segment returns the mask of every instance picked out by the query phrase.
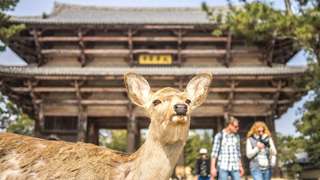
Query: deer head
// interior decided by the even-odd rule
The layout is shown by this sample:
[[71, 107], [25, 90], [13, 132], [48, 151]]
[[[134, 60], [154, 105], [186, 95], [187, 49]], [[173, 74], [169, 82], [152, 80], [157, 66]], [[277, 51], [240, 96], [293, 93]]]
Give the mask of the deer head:
[[186, 88], [183, 92], [177, 89], [171, 88], [164, 88], [154, 92], [151, 89], [146, 79], [141, 76], [134, 73], [129, 73], [125, 75], [125, 84], [128, 91], [128, 95], [132, 102], [146, 111], [151, 121], [149, 129], [149, 135], [156, 140], [161, 142], [161, 144], [172, 144], [180, 141], [184, 142], [187, 138], [190, 122], [190, 115], [193, 110], [205, 101], [212, 78], [211, 74], [203, 73], [196, 76], [189, 82]]

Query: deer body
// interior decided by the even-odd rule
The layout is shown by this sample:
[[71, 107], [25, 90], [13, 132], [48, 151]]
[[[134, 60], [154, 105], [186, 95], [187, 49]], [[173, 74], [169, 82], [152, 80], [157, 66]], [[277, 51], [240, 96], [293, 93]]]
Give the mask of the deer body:
[[59, 141], [51, 141], [7, 133], [0, 134], [0, 180], [11, 179], [56, 179], [111, 180], [115, 179], [122, 180], [147, 180], [154, 179], [165, 180], [169, 178], [182, 151], [187, 138], [190, 124], [190, 114], [193, 109], [203, 103], [206, 97], [211, 80], [211, 75], [205, 74], [200, 74], [192, 79], [184, 92], [171, 88], [165, 88], [153, 93], [146, 80], [141, 76], [129, 72], [125, 77], [125, 83], [128, 90], [128, 95], [133, 103], [145, 109], [151, 120], [147, 137], [145, 142], [138, 151], [130, 155], [90, 144], [82, 143], [71, 143]]

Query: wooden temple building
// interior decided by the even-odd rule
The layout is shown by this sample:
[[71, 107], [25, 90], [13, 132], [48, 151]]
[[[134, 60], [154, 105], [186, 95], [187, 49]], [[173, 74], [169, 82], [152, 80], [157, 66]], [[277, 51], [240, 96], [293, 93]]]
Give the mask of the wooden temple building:
[[[211, 72], [214, 78], [207, 101], [193, 113], [191, 128], [211, 129], [215, 132], [223, 128], [224, 122], [223, 114], [227, 112], [241, 120], [240, 132], [245, 133], [255, 120], [265, 120], [270, 128], [275, 131], [274, 121], [299, 99], [303, 93], [300, 89], [295, 88], [293, 80], [303, 75], [306, 69], [302, 67], [289, 67], [285, 64], [297, 52], [291, 39], [276, 39], [257, 45], [250, 44], [240, 37], [236, 37], [227, 31], [217, 38], [210, 34], [219, 24], [209, 21], [207, 15], [199, 8], [129, 8], [82, 6], [56, 3], [52, 13], [29, 17], [20, 16], [11, 18], [10, 23], [25, 23], [26, 28], [10, 40], [9, 47], [26, 62], [27, 66], [0, 66], [1, 91], [7, 95], [35, 120], [35, 135], [46, 139], [51, 133], [66, 141], [83, 141], [98, 144], [98, 129], [128, 129], [128, 152], [135, 150], [139, 142], [140, 129], [148, 127], [148, 121], [143, 112], [129, 102], [123, 82], [123, 74], [130, 71], [144, 75], [155, 89], [168, 86], [183, 89], [192, 76], [199, 72]], [[216, 10], [225, 11], [224, 7]]]

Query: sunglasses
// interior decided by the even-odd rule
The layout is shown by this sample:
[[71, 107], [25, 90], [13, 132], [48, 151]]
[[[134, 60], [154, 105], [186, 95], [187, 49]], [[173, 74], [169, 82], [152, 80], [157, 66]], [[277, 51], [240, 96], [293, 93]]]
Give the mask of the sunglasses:
[[233, 127], [237, 129], [239, 129], [239, 125], [236, 125], [232, 124]]

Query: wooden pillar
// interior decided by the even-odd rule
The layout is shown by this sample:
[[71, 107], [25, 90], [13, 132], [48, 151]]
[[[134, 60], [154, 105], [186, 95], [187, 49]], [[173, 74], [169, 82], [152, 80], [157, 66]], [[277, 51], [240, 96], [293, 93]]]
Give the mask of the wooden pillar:
[[[36, 119], [35, 118], [34, 132], [34, 136], [37, 137], [41, 137], [41, 131], [43, 130], [41, 126], [42, 125], [44, 124], [43, 112], [43, 108], [41, 109], [42, 111], [40, 115], [40, 109], [38, 105], [37, 104], [37, 99], [36, 95], [34, 91], [34, 86], [33, 82], [30, 81], [32, 80], [29, 80], [26, 82], [28, 87], [28, 91], [30, 92], [30, 96], [31, 98], [34, 111]], [[42, 102], [39, 103], [42, 104]]]
[[78, 123], [78, 141], [85, 142], [86, 142], [87, 136], [86, 138], [87, 132], [87, 117], [86, 108], [82, 107], [84, 106], [79, 106]]
[[273, 56], [274, 54], [274, 49], [276, 41], [274, 37], [271, 42], [270, 49], [269, 47], [269, 52], [267, 52], [268, 56], [267, 57], [266, 62], [269, 67], [272, 67]]
[[280, 95], [282, 88], [282, 86], [285, 84], [280, 80], [276, 82], [272, 81], [273, 86], [276, 88], [276, 91], [273, 97], [274, 104], [273, 102], [272, 107], [272, 119], [275, 116], [277, 116], [279, 111], [277, 110], [278, 106], [278, 102], [279, 102]]
[[217, 121], [217, 131], [214, 133], [217, 133], [223, 130], [224, 126], [224, 118], [218, 118]]
[[127, 138], [127, 152], [130, 153], [134, 153], [137, 148], [139, 144], [140, 136], [140, 131], [138, 127], [137, 121], [135, 116], [133, 113], [133, 106], [134, 105], [130, 104], [128, 106], [128, 112], [127, 119], [128, 117], [127, 126], [127, 133], [128, 131]]
[[230, 30], [228, 32], [228, 37], [226, 47], [226, 51], [225, 62], [225, 66], [228, 67], [230, 66], [230, 62], [232, 58], [231, 52], [232, 46], [232, 34]]
[[35, 46], [36, 49], [35, 49], [37, 56], [37, 65], [40, 66], [44, 64], [45, 62], [44, 63], [44, 58], [41, 51], [42, 51], [42, 46], [39, 40], [40, 35], [41, 37], [42, 32], [35, 28], [31, 31], [32, 36], [33, 35]]
[[80, 53], [79, 62], [81, 63], [81, 67], [84, 67], [86, 64], [86, 56], [84, 51], [85, 47], [85, 45], [83, 41], [83, 32], [81, 28], [78, 31], [79, 45]]
[[40, 131], [44, 130], [45, 126], [44, 121], [45, 121], [44, 116], [44, 111], [43, 104], [44, 103], [40, 102], [39, 107], [39, 111], [38, 115], [39, 125]]
[[236, 83], [233, 79], [230, 83], [230, 90], [228, 99], [228, 103], [226, 109], [227, 112], [231, 112], [232, 110], [233, 103], [235, 95], [235, 89], [237, 84]]
[[78, 141], [85, 142], [87, 138], [86, 139], [87, 131], [87, 114], [86, 107], [85, 107], [81, 104], [82, 98], [80, 89], [80, 85], [78, 81], [76, 80], [74, 83], [76, 95], [78, 103]]
[[137, 136], [138, 138], [138, 132], [137, 121], [135, 117], [135, 116], [131, 115], [133, 116], [128, 117], [127, 132], [128, 132], [127, 139], [128, 144], [127, 148], [127, 152], [130, 153], [136, 152], [135, 151], [137, 147], [138, 141]]
[[134, 64], [133, 47], [133, 42], [132, 38], [133, 36], [133, 32], [131, 28], [129, 28], [128, 33], [128, 40], [129, 56], [129, 65], [132, 67]]
[[178, 31], [178, 66], [181, 67], [182, 65], [182, 58], [181, 51], [182, 37], [182, 32], [180, 28]]
[[182, 66], [183, 57], [182, 56], [182, 51], [183, 35], [186, 34], [186, 31], [181, 29], [177, 29], [179, 30], [174, 30], [173, 32], [177, 37], [177, 62], [175, 64], [180, 67]]
[[97, 127], [93, 121], [88, 121], [88, 129], [87, 142], [94, 144], [99, 145], [99, 128], [97, 128]]

